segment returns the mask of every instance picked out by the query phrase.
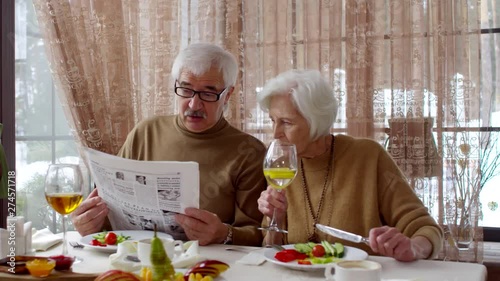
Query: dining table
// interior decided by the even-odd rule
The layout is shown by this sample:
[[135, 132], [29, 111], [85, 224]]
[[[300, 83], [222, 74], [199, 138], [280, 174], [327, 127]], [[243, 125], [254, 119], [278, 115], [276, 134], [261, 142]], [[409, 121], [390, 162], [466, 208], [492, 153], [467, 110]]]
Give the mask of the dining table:
[[[305, 280], [325, 280], [324, 270], [305, 271], [288, 268], [272, 262], [267, 261], [259, 265], [242, 264], [238, 261], [250, 253], [264, 254], [269, 248], [216, 244], [199, 247], [199, 253], [203, 259], [219, 260], [228, 264], [229, 268], [214, 280], [216, 281], [229, 280], [233, 281], [278, 280], [300, 281]], [[412, 262], [400, 262], [390, 257], [370, 256], [366, 259], [380, 263], [382, 268], [382, 281], [411, 281], [486, 281], [487, 271], [485, 266], [481, 264], [434, 260], [420, 260]], [[100, 274], [110, 269], [110, 253], [97, 250], [89, 247], [77, 248], [69, 247], [69, 254], [78, 256], [83, 261], [73, 264], [71, 272], [55, 271], [47, 278], [35, 278], [28, 275], [0, 273], [0, 280], [61, 280], [80, 281], [93, 280]], [[62, 251], [62, 243], [59, 244], [45, 251], [36, 252], [35, 256], [44, 256], [59, 255]], [[67, 236], [68, 241], [80, 242], [81, 237], [77, 231], [68, 231]]]

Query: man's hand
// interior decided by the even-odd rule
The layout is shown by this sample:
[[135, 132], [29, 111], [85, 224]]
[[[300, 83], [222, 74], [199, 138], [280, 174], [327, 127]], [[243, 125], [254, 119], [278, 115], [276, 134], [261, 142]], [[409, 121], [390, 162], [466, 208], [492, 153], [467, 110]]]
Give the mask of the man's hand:
[[274, 209], [276, 209], [276, 216], [275, 218], [279, 226], [281, 224], [283, 219], [285, 216], [287, 208], [287, 201], [286, 194], [284, 188], [280, 193], [270, 186], [268, 186], [267, 190], [263, 191], [260, 196], [258, 200], [258, 208], [260, 212], [269, 218], [273, 216]]
[[370, 246], [374, 252], [378, 253], [385, 256], [392, 257], [399, 261], [409, 262], [414, 260], [427, 258], [432, 251], [432, 244], [425, 237], [417, 236], [411, 239], [401, 233], [400, 231], [392, 227], [384, 226], [371, 229], [370, 231], [369, 238]]
[[185, 208], [185, 214], [176, 214], [175, 218], [177, 223], [182, 226], [189, 240], [198, 240], [200, 245], [206, 245], [216, 243], [222, 243], [227, 236], [229, 230], [227, 226], [221, 222], [217, 215], [207, 211], [194, 208]]
[[90, 194], [80, 205], [76, 210], [72, 212], [70, 216], [74, 226], [77, 231], [83, 236], [101, 231], [103, 226], [109, 210], [106, 205], [98, 195], [97, 187]]

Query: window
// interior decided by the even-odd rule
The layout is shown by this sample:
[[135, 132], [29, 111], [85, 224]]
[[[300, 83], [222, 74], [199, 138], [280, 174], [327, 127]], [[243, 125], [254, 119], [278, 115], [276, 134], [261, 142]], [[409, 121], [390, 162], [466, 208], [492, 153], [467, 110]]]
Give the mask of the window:
[[45, 47], [39, 30], [35, 12], [32, 2], [28, 0], [15, 0], [15, 64], [14, 68], [15, 78], [15, 139], [17, 186], [17, 214], [25, 216], [33, 222], [33, 227], [40, 229], [48, 225], [55, 233], [62, 230], [59, 224], [60, 216], [47, 205], [44, 194], [44, 188], [45, 174], [50, 163], [79, 163], [79, 157], [75, 142], [68, 126], [53, 84], [49, 67], [45, 52]]
[[[496, 132], [497, 140], [500, 136], [500, 91], [499, 87], [500, 75], [500, 56], [498, 51], [500, 48], [500, 1], [496, 0], [481, 1], [481, 29], [482, 27], [481, 52], [482, 65], [481, 69], [482, 75], [481, 91], [487, 103], [489, 97], [493, 113], [491, 119], [490, 129]], [[500, 222], [498, 219], [499, 213], [498, 204], [500, 204], [500, 192], [498, 192], [498, 186], [500, 186], [500, 176], [496, 176], [487, 182], [481, 192], [480, 200], [482, 207], [481, 211], [483, 218], [479, 224], [485, 227], [484, 234], [484, 240], [500, 241]], [[500, 151], [493, 151], [494, 155], [499, 155]]]

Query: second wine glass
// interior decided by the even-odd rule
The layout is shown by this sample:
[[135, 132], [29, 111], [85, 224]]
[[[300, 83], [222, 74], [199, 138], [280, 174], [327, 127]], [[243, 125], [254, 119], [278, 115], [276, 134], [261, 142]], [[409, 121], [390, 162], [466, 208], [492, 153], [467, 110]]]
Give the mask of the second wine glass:
[[[268, 149], [263, 163], [264, 173], [267, 180], [268, 184], [279, 192], [291, 184], [297, 173], [297, 154], [295, 145], [290, 143], [278, 140], [273, 140]], [[276, 219], [276, 208], [275, 208], [268, 228], [260, 228], [263, 230], [283, 233], [287, 233], [287, 231], [278, 227]]]
[[68, 256], [66, 233], [65, 217], [72, 212], [79, 206], [83, 199], [83, 181], [80, 169], [78, 165], [70, 164], [53, 164], [49, 166], [45, 180], [45, 196], [48, 203], [54, 210], [62, 216], [63, 242], [63, 251], [62, 255]]

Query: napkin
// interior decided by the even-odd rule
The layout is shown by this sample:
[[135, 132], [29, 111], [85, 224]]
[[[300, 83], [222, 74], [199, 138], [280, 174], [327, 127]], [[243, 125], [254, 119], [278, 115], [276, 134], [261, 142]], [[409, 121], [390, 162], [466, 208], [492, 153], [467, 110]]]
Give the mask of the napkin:
[[184, 251], [180, 256], [173, 258], [172, 265], [176, 268], [185, 268], [190, 267], [194, 265], [198, 262], [202, 260], [201, 254], [200, 256], [199, 253], [199, 242], [197, 241], [189, 241], [184, 244], [185, 253]]
[[250, 265], [260, 265], [266, 261], [266, 260], [263, 254], [259, 252], [251, 252], [249, 253], [238, 260], [237, 259], [236, 263]]
[[38, 251], [45, 251], [49, 248], [63, 240], [60, 236], [53, 234], [48, 228], [44, 228], [46, 229], [39, 230], [35, 232], [32, 236], [32, 248]]
[[109, 256], [110, 265], [110, 269], [116, 269], [130, 272], [134, 272], [140, 270], [142, 266], [140, 262], [134, 262], [127, 259], [127, 255], [137, 255], [137, 241], [125, 241], [118, 244], [117, 252]]
[[[137, 256], [137, 241], [124, 241], [118, 245], [117, 253], [112, 254], [109, 256], [110, 266], [111, 269], [117, 269], [126, 271], [131, 272], [135, 272], [140, 270], [142, 266], [140, 262], [134, 262], [127, 259], [127, 256], [130, 255]], [[199, 254], [199, 246], [198, 241], [188, 241], [183, 246], [185, 250], [182, 254], [172, 260], [172, 264], [174, 268], [185, 268], [190, 267], [203, 259]]]

